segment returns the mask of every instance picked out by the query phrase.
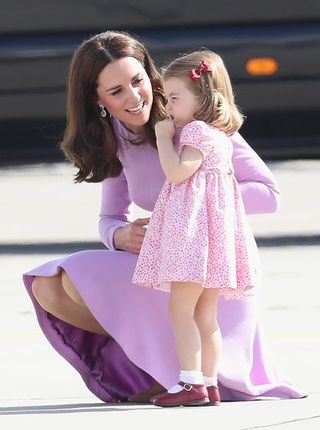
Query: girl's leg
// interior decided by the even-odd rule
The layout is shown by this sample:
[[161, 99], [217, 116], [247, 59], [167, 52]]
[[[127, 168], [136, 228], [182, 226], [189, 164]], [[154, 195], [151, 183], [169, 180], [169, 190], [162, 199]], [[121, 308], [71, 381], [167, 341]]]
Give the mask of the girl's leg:
[[63, 271], [54, 277], [44, 277], [38, 276], [34, 278], [32, 286], [33, 294], [41, 307], [56, 317], [68, 323], [84, 330], [103, 335], [108, 335], [104, 328], [100, 325], [86, 306], [80, 296], [67, 274]]
[[201, 340], [198, 328], [194, 318], [194, 314], [197, 302], [203, 290], [202, 284], [189, 282], [172, 282], [169, 303], [169, 312], [173, 325], [176, 341], [177, 351], [180, 363], [180, 369], [179, 383], [168, 390], [167, 393], [154, 397], [153, 404], [160, 407], [177, 406], [198, 406], [210, 403], [208, 392], [203, 383], [203, 378], [201, 370]]
[[214, 378], [215, 382], [217, 380], [218, 370], [222, 349], [222, 342], [220, 330], [217, 321], [217, 306], [219, 295], [219, 289], [213, 288], [205, 288], [198, 300], [195, 311], [194, 318], [199, 330], [201, 340], [202, 360], [201, 368], [204, 375], [206, 377]]
[[189, 282], [172, 282], [171, 287], [171, 292], [169, 302], [169, 314], [172, 321], [174, 330], [178, 355], [181, 369], [186, 370], [201, 371], [201, 340], [198, 328], [194, 318], [194, 313], [197, 302], [203, 290], [201, 284]]

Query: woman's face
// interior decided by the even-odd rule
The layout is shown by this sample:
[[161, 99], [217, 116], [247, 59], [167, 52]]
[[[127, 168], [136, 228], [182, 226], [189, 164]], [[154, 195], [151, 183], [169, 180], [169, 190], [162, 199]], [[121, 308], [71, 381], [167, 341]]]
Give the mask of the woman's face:
[[141, 132], [145, 124], [148, 122], [153, 101], [153, 96], [151, 82], [142, 64], [136, 59], [132, 57], [124, 57], [109, 64], [102, 70], [98, 77], [98, 85], [97, 90], [98, 104], [102, 104], [110, 114], [121, 121], [126, 127], [134, 132]]

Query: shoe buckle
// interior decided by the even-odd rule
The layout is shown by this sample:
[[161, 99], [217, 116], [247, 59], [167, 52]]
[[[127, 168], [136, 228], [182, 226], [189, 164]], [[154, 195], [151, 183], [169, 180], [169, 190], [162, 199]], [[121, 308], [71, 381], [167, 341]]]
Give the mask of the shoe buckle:
[[189, 384], [185, 383], [184, 384], [183, 386], [184, 390], [188, 391], [188, 392], [192, 390], [193, 386]]

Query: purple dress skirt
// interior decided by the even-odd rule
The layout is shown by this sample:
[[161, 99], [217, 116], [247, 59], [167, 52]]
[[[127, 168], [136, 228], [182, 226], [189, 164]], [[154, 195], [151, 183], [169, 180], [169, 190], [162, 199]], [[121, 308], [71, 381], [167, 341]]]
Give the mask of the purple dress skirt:
[[[138, 255], [114, 249], [113, 234], [116, 229], [127, 224], [132, 201], [148, 211], [152, 210], [164, 180], [157, 152], [150, 145], [135, 146], [127, 143], [123, 138], [133, 136], [116, 120], [113, 126], [119, 138], [119, 157], [123, 165], [123, 171], [119, 177], [106, 179], [102, 183], [102, 200], [99, 226], [101, 238], [108, 249], [81, 251], [59, 259], [47, 262], [23, 275], [24, 283], [34, 305], [40, 326], [52, 346], [79, 372], [88, 388], [102, 401], [126, 400], [128, 396], [145, 389], [157, 381], [167, 388], [175, 384], [178, 378], [179, 366], [171, 323], [168, 316], [167, 308], [169, 295], [162, 291], [134, 286], [131, 282]], [[259, 293], [244, 300], [227, 301], [221, 296], [218, 308], [218, 317], [223, 339], [223, 353], [219, 381], [223, 400], [252, 400], [262, 398], [298, 398], [306, 396], [281, 374], [270, 356], [259, 326]], [[32, 283], [34, 276], [53, 276], [63, 269], [68, 274], [89, 309], [111, 337], [91, 333], [75, 327], [58, 319], [41, 308], [32, 294]], [[277, 209], [279, 193], [271, 172], [263, 162], [239, 135], [234, 134], [233, 164], [246, 209], [248, 214], [273, 212]]]

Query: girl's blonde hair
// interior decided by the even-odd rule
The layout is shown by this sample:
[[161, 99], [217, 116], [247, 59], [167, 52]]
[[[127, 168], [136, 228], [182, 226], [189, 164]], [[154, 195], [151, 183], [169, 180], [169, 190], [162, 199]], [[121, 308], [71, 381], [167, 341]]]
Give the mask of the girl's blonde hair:
[[[209, 50], [203, 50], [190, 53], [176, 59], [163, 69], [163, 78], [166, 80], [172, 77], [181, 78], [186, 82], [188, 87], [199, 99], [199, 106], [194, 115], [195, 119], [200, 120], [213, 125], [229, 135], [238, 131], [244, 121], [244, 117], [239, 110], [235, 103], [232, 87], [228, 73], [221, 57], [217, 54]], [[202, 61], [210, 63], [211, 71], [207, 72], [202, 72], [199, 79], [193, 80], [190, 75], [191, 70], [196, 69], [203, 64]]]

